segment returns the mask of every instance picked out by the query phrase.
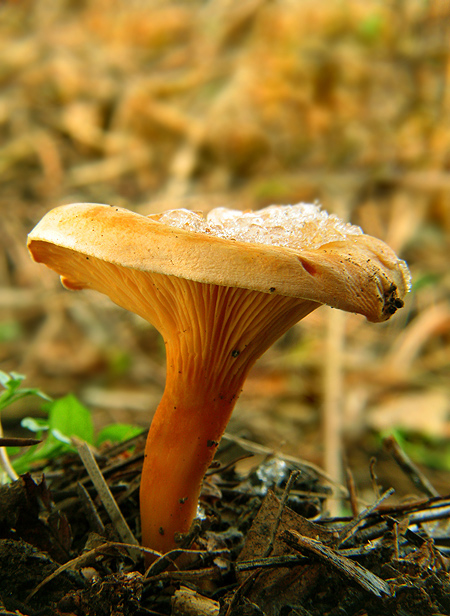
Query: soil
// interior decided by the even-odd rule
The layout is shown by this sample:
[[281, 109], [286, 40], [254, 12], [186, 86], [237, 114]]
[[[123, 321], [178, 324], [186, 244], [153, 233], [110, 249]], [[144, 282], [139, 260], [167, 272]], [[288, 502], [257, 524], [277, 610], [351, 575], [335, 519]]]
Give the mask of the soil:
[[[269, 456], [246, 471], [238, 470], [240, 460], [250, 453], [234, 442], [224, 443], [204, 483], [201, 500], [202, 517], [195, 521], [189, 535], [181, 538], [179, 547], [144, 570], [143, 549], [122, 544], [81, 462], [75, 455], [64, 456], [47, 465], [44, 473], [25, 474], [15, 482], [0, 489], [0, 614], [35, 615], [73, 614], [79, 616], [167, 614], [205, 615], [334, 616], [346, 614], [365, 616], [427, 616], [450, 613], [450, 578], [448, 571], [450, 497], [423, 497], [389, 506], [386, 493], [356, 516], [327, 518], [326, 503], [334, 490], [310, 466]], [[138, 487], [144, 437], [136, 437], [125, 445], [104, 448], [97, 461], [131, 531], [139, 538]]]

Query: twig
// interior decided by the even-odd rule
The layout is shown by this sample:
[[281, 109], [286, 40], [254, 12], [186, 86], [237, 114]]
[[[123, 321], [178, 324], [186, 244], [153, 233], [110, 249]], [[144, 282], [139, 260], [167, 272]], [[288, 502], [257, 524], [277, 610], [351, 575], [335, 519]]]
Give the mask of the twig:
[[21, 447], [32, 446], [40, 443], [43, 441], [36, 439], [28, 438], [6, 437], [0, 437], [0, 447]]
[[349, 493], [349, 501], [353, 517], [357, 517], [358, 513], [357, 497], [356, 488], [353, 475], [351, 470], [347, 463], [346, 463], [345, 467], [347, 488]]
[[376, 463], [377, 461], [375, 457], [371, 457], [369, 464], [369, 469], [371, 480], [373, 490], [377, 499], [380, 497], [380, 488], [378, 484], [378, 479], [375, 468], [376, 467]]
[[399, 525], [398, 521], [394, 521], [393, 527], [394, 539], [394, 556], [397, 561], [398, 561], [399, 557]]
[[357, 516], [339, 532], [339, 539], [337, 545], [341, 545], [351, 537], [355, 532], [357, 528], [364, 519], [368, 517], [371, 513], [377, 509], [382, 502], [394, 493], [394, 489], [390, 488], [369, 507], [364, 510]]
[[[139, 545], [122, 514], [102, 474], [87, 444], [83, 443], [77, 443], [77, 449], [81, 459], [87, 471], [110, 518], [118, 534], [124, 543], [135, 546]], [[132, 549], [127, 549], [133, 561], [137, 559], [136, 551]]]
[[293, 484], [298, 477], [301, 471], [293, 471], [290, 475], [285, 487], [279, 506], [276, 518], [272, 527], [269, 541], [263, 555], [265, 557], [269, 556], [273, 546], [276, 535], [286, 503], [291, 489]]
[[[205, 475], [206, 476], [211, 476], [211, 475], [224, 472], [230, 468], [234, 467], [237, 463], [243, 460], [251, 458], [254, 454], [250, 452], [243, 454], [232, 460], [226, 464], [223, 465], [218, 461], [213, 461]], [[214, 462], [219, 463], [215, 466], [212, 466]]]
[[[343, 376], [342, 360], [345, 331], [345, 313], [329, 309], [327, 323], [326, 346], [326, 355], [324, 363], [324, 391], [323, 408], [324, 468], [328, 475], [333, 478], [335, 484], [341, 484], [343, 480], [342, 465], [342, 420]], [[327, 501], [327, 507], [332, 515], [338, 515], [341, 505], [339, 500]]]
[[144, 577], [145, 580], [154, 578], [167, 569], [168, 566], [172, 566], [177, 569], [176, 561], [178, 557], [182, 554], [188, 553], [191, 551], [180, 548], [176, 548], [163, 555], [161, 553], [158, 558], [152, 562], [145, 572]]
[[257, 558], [238, 562], [234, 565], [235, 571], [239, 573], [245, 571], [262, 568], [266, 568], [285, 567], [291, 565], [297, 565], [308, 559], [306, 557], [296, 554], [287, 554], [278, 556]]
[[391, 454], [398, 466], [404, 471], [416, 488], [430, 497], [440, 496], [438, 492], [426, 477], [401, 448], [393, 435], [385, 438], [383, 444], [386, 451]]
[[163, 571], [160, 573], [153, 576], [146, 577], [146, 583], [148, 583], [166, 579], [184, 581], [194, 581], [200, 579], [206, 578], [209, 580], [217, 580], [222, 578], [222, 574], [218, 566], [211, 566], [198, 569]]
[[27, 604], [37, 593], [42, 587], [57, 577], [66, 570], [75, 570], [80, 568], [87, 563], [92, 562], [92, 559], [98, 555], [106, 552], [111, 549], [121, 549], [125, 548], [129, 551], [138, 551], [143, 554], [145, 553], [158, 554], [150, 549], [118, 542], [106, 542], [89, 551], [63, 564], [51, 574], [42, 580], [25, 599], [24, 603]]
[[[162, 555], [149, 566], [145, 573], [144, 578], [146, 584], [157, 579], [163, 579], [163, 577], [169, 577], [174, 574], [181, 573], [185, 577], [189, 577], [189, 572], [193, 572], [195, 577], [202, 576], [201, 572], [207, 569], [198, 569], [180, 570], [177, 565], [176, 561], [181, 555], [188, 556], [194, 556], [204, 563], [206, 559], [211, 560], [225, 555], [229, 556], [230, 552], [227, 548], [215, 550], [195, 550], [176, 548]], [[174, 569], [166, 571], [169, 566]], [[159, 554], [152, 550], [151, 554]], [[168, 575], [163, 576], [164, 573]]]
[[94, 503], [91, 497], [85, 487], [81, 483], [77, 483], [77, 492], [81, 502], [85, 510], [87, 519], [90, 525], [91, 529], [95, 532], [100, 535], [104, 535], [105, 528], [99, 516]]
[[392, 594], [388, 583], [363, 567], [347, 558], [340, 555], [334, 550], [324, 545], [319, 541], [304, 536], [294, 530], [290, 530], [283, 532], [283, 538], [287, 544], [296, 549], [303, 549], [311, 552], [317, 556], [321, 561], [331, 565], [336, 569], [368, 591], [378, 597], [385, 595], [390, 596]]
[[[365, 542], [373, 540], [383, 536], [387, 529], [392, 527], [392, 523], [389, 518], [397, 517], [408, 521], [409, 530], [416, 528], [427, 522], [431, 522], [442, 519], [448, 519], [450, 516], [450, 504], [447, 499], [442, 502], [430, 506], [430, 501], [421, 502], [420, 505], [424, 507], [415, 511], [416, 506], [415, 502], [409, 505], [398, 505], [391, 507], [379, 507], [377, 513], [381, 514], [381, 522], [376, 520], [366, 519], [367, 527], [360, 528], [358, 538], [360, 542]], [[404, 537], [408, 538], [406, 532]]]
[[233, 612], [237, 606], [241, 598], [244, 594], [253, 584], [255, 580], [258, 576], [260, 572], [259, 570], [255, 570], [246, 577], [238, 587], [235, 591], [230, 603], [224, 616], [232, 616]]
[[415, 524], [420, 524], [450, 517], [450, 505], [439, 505], [435, 506], [431, 506], [428, 508], [415, 512], [410, 513], [409, 516], [410, 524], [417, 523]]

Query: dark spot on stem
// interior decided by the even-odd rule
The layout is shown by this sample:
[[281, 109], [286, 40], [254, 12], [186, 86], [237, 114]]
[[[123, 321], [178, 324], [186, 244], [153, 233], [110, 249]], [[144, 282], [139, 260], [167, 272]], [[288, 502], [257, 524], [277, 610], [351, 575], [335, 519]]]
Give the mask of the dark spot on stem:
[[184, 504], [188, 499], [188, 497], [186, 496], [181, 498], [180, 497], [179, 502], [180, 504]]
[[275, 287], [270, 287], [269, 289], [269, 293], [274, 293], [276, 289]]
[[235, 358], [239, 356], [240, 352], [240, 351], [236, 349], [231, 352], [232, 357]]
[[164, 531], [163, 527], [160, 527], [159, 530], [159, 534], [163, 536], [164, 535]]
[[218, 442], [217, 442], [213, 440], [207, 440], [207, 446], [208, 448], [213, 447], [214, 447], [218, 446]]

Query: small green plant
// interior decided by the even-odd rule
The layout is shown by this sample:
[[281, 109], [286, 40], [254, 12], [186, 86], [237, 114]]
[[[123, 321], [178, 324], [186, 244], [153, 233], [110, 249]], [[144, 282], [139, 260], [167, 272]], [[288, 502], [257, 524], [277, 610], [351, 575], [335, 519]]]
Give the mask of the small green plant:
[[25, 376], [14, 372], [6, 373], [0, 370], [0, 384], [4, 390], [0, 395], [0, 412], [8, 406], [17, 401], [23, 398], [34, 395], [48, 401], [51, 400], [48, 396], [37, 388], [25, 388], [21, 387], [22, 382], [25, 378]]
[[113, 424], [102, 429], [95, 440], [91, 412], [72, 393], [54, 401], [37, 388], [25, 388], [21, 387], [24, 376], [16, 373], [8, 374], [0, 371], [0, 383], [5, 390], [0, 395], [0, 411], [21, 398], [33, 395], [40, 397], [45, 401], [40, 408], [48, 416], [44, 418], [26, 417], [21, 422], [21, 426], [35, 433], [37, 439], [42, 439], [42, 443], [28, 448], [24, 453], [16, 447], [1, 448], [3, 466], [10, 479], [16, 474], [22, 474], [30, 470], [36, 463], [43, 463], [65, 453], [77, 451], [71, 439], [75, 437], [92, 445], [98, 446], [106, 441], [119, 442], [132, 437], [141, 432], [140, 428], [127, 424]]
[[[72, 442], [72, 436], [93, 445], [93, 425], [90, 411], [71, 393], [62, 398], [43, 404], [41, 409], [47, 413], [47, 418], [37, 418], [27, 417], [22, 420], [21, 425], [35, 433], [38, 439], [44, 439], [41, 444], [31, 447], [23, 454], [13, 459], [13, 466], [18, 475], [27, 472], [33, 464], [50, 460], [64, 453], [77, 451]], [[15, 453], [11, 447], [7, 450], [11, 457]]]
[[[4, 390], [0, 395], [0, 420], [2, 410], [21, 399], [30, 396], [37, 396], [46, 400], [51, 400], [48, 396], [36, 388], [27, 388], [21, 387], [24, 376], [15, 372], [7, 373], [0, 371], [0, 385]], [[11, 463], [9, 457], [8, 452], [4, 447], [0, 447], [0, 483], [16, 478], [16, 472]], [[0, 421], [0, 438], [3, 434], [2, 426]]]

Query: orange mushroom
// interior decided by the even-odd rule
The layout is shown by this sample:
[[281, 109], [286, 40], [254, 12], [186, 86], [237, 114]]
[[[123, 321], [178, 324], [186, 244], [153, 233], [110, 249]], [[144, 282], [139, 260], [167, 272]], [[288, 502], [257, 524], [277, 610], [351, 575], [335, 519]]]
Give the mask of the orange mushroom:
[[164, 339], [167, 357], [167, 374], [164, 394], [152, 420], [147, 442], [140, 489], [142, 544], [163, 553], [175, 547], [175, 534], [187, 532], [195, 516], [203, 477], [213, 457], [249, 370], [259, 356], [295, 323], [322, 304], [365, 315], [371, 321], [384, 321], [403, 305], [402, 298], [409, 289], [409, 271], [387, 245], [311, 205], [274, 206], [255, 212], [243, 213], [218, 207], [205, 218], [198, 213], [178, 210], [147, 217], [113, 206], [93, 204], [74, 204], [57, 208], [48, 213], [29, 235], [28, 246], [34, 260], [45, 264], [59, 274], [64, 285], [70, 289], [95, 289], [107, 295], [117, 304], [145, 318], [159, 330]]

